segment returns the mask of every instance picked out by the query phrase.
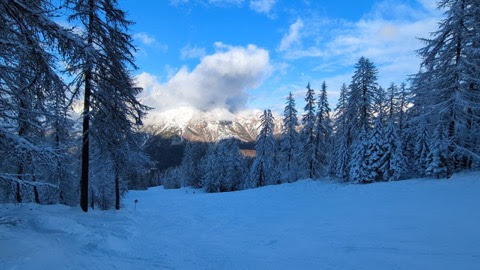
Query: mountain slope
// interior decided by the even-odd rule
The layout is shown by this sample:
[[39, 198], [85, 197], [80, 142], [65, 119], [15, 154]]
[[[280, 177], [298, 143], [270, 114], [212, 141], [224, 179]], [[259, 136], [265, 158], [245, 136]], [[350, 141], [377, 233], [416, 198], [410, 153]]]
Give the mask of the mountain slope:
[[[9, 205], [0, 207], [0, 218], [19, 221], [16, 226], [0, 225], [0, 269], [7, 269], [370, 269], [477, 269], [480, 264], [480, 195], [480, 178], [478, 172], [457, 174], [448, 180], [423, 179], [365, 185], [348, 185], [325, 181], [304, 180], [294, 183], [229, 193], [209, 194], [193, 189], [165, 190], [161, 187], [130, 192], [124, 200], [125, 208], [120, 211], [94, 211], [84, 214], [79, 209], [56, 205], [42, 206], [27, 204], [20, 206]], [[140, 200], [135, 211], [133, 203], [134, 198]]]
[[[214, 142], [226, 138], [236, 138], [244, 142], [254, 142], [258, 134], [258, 129], [260, 125], [260, 116], [262, 112], [258, 110], [246, 111], [235, 115], [224, 111], [214, 112], [205, 112], [191, 108], [181, 108], [167, 111], [156, 115], [150, 118], [149, 124], [146, 126], [145, 131], [153, 135], [160, 136], [166, 138], [178, 137], [190, 141]], [[275, 124], [275, 134], [280, 134], [282, 127], [281, 117], [277, 117]]]

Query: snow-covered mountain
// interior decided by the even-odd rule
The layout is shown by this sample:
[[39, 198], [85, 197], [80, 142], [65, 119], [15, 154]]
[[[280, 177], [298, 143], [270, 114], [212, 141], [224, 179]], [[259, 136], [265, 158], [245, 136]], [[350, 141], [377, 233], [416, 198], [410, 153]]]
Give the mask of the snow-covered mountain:
[[[236, 138], [244, 142], [254, 142], [258, 134], [260, 123], [261, 110], [251, 110], [233, 114], [225, 110], [200, 111], [196, 109], [185, 107], [176, 109], [167, 111], [149, 116], [145, 129], [147, 133], [164, 138], [180, 138], [183, 140], [193, 141], [212, 142], [227, 138]], [[280, 134], [282, 127], [282, 122], [281, 117], [277, 116], [275, 122], [275, 134]]]

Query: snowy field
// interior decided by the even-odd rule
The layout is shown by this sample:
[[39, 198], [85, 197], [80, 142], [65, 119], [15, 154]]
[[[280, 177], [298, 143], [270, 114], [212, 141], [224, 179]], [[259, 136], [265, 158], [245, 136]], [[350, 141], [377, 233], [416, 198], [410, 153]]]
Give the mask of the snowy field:
[[[168, 190], [159, 187], [144, 191], [131, 191], [124, 200], [125, 208], [119, 212], [111, 211], [92, 211], [85, 215], [80, 209], [58, 205], [44, 206], [25, 204], [21, 206], [0, 205], [0, 219], [17, 219], [18, 225], [0, 225], [0, 269], [389, 269], [480, 269], [480, 176], [476, 173], [461, 173], [448, 180], [426, 179], [364, 185], [347, 185], [326, 181], [303, 180], [295, 183], [231, 193], [208, 194], [190, 189]], [[133, 209], [133, 199], [139, 199], [137, 210]]]

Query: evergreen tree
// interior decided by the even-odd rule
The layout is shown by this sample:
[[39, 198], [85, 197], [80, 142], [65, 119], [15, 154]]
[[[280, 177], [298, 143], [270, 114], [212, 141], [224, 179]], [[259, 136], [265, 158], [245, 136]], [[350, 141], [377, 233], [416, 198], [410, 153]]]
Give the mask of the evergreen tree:
[[272, 177], [272, 173], [274, 170], [275, 143], [273, 135], [274, 123], [274, 119], [270, 110], [265, 110], [261, 118], [261, 129], [259, 134], [257, 138], [255, 146], [256, 154], [250, 173], [250, 183], [249, 187], [259, 187], [267, 185], [271, 183], [275, 180]]
[[448, 154], [447, 149], [449, 144], [447, 134], [445, 130], [441, 127], [437, 127], [430, 143], [430, 149], [429, 153], [427, 157], [427, 161], [426, 176], [433, 176], [437, 178], [449, 177], [448, 172], [448, 163], [447, 156]]
[[302, 121], [303, 127], [301, 133], [301, 137], [303, 148], [303, 162], [306, 172], [306, 177], [314, 179], [316, 175], [316, 169], [315, 165], [317, 161], [315, 155], [315, 125], [316, 121], [315, 108], [315, 93], [308, 82], [306, 96], [305, 98], [306, 104], [304, 108], [305, 113], [303, 116]]
[[439, 8], [445, 10], [445, 17], [439, 25], [439, 29], [433, 33], [431, 39], [423, 39], [426, 45], [417, 52], [422, 58], [421, 70], [413, 79], [414, 86], [415, 106], [421, 107], [421, 113], [413, 121], [421, 123], [425, 117], [434, 126], [446, 128], [449, 145], [445, 156], [447, 175], [451, 175], [454, 170], [468, 167], [469, 161], [479, 155], [475, 152], [472, 140], [467, 135], [469, 130], [479, 125], [478, 112], [480, 105], [480, 85], [478, 80], [480, 73], [480, 58], [478, 40], [480, 33], [480, 21], [479, 4], [477, 0], [443, 0], [438, 2]]
[[230, 139], [225, 141], [226, 146], [225, 149], [225, 156], [224, 158], [226, 166], [226, 173], [225, 177], [226, 189], [228, 191], [234, 191], [243, 189], [245, 185], [246, 171], [245, 163], [239, 147], [237, 139]]
[[[132, 43], [132, 39], [128, 32], [129, 27], [132, 23], [125, 18], [125, 12], [118, 8], [117, 0], [71, 0], [73, 13], [70, 17], [71, 21], [79, 21], [85, 29], [85, 38], [88, 50], [97, 52], [95, 57], [87, 55], [79, 62], [70, 63], [71, 69], [81, 72], [76, 81], [78, 91], [83, 85], [84, 100], [82, 140], [82, 167], [81, 190], [81, 206], [84, 212], [88, 211], [88, 198], [90, 134], [99, 141], [97, 145], [103, 147], [103, 150], [108, 152], [114, 163], [115, 176], [121, 173], [118, 169], [123, 167], [126, 160], [124, 153], [128, 148], [118, 149], [118, 142], [124, 140], [129, 141], [135, 126], [140, 124], [147, 108], [139, 103], [136, 97], [142, 89], [134, 86], [134, 82], [129, 70], [136, 67], [133, 61], [133, 52], [135, 48]], [[116, 195], [120, 192], [116, 183]], [[120, 207], [117, 202], [116, 207]]]
[[369, 172], [370, 169], [368, 165], [368, 141], [369, 143], [368, 131], [364, 128], [363, 128], [352, 146], [353, 150], [349, 166], [350, 170], [349, 175], [349, 180], [355, 183], [369, 183], [373, 180]]
[[332, 172], [329, 174], [343, 181], [347, 181], [350, 169], [349, 170], [350, 156], [350, 150], [349, 152], [350, 145], [349, 138], [351, 137], [349, 134], [349, 123], [346, 112], [348, 103], [347, 100], [348, 89], [346, 85], [347, 84], [343, 84], [340, 91], [340, 95], [339, 100], [337, 106], [335, 110], [335, 120], [334, 124], [335, 136], [335, 144], [333, 156], [333, 161], [330, 165], [331, 169], [329, 170]]
[[430, 152], [429, 142], [431, 138], [425, 122], [421, 126], [420, 132], [418, 132], [415, 142], [414, 151], [414, 155], [413, 155], [415, 160], [414, 164], [415, 170], [419, 176], [426, 176], [427, 162], [427, 158]]
[[376, 118], [374, 127], [371, 131], [370, 138], [367, 144], [366, 160], [362, 162], [367, 163], [366, 177], [364, 180], [368, 182], [377, 181], [383, 180], [382, 164], [382, 158], [385, 154], [384, 149], [385, 142], [384, 137], [384, 127], [382, 121], [381, 114]]
[[290, 92], [287, 98], [286, 106], [284, 110], [283, 127], [281, 141], [281, 146], [280, 151], [281, 155], [280, 159], [281, 163], [280, 169], [283, 173], [281, 175], [283, 182], [294, 181], [298, 180], [299, 160], [299, 150], [300, 152], [299, 143], [299, 136], [297, 131], [298, 127], [297, 111], [295, 107], [295, 101], [291, 92]]
[[[58, 154], [67, 154], [52, 150], [54, 146], [46, 137], [46, 131], [53, 128], [51, 124], [57, 120], [61, 122], [65, 115], [52, 113], [49, 106], [59, 97], [64, 97], [68, 88], [59, 75], [62, 71], [56, 64], [60, 57], [73, 60], [83, 46], [81, 38], [54, 21], [56, 8], [48, 1], [7, 0], [0, 3], [0, 34], [1, 38], [0, 63], [0, 156], [4, 159], [0, 165], [0, 179], [2, 183], [0, 188], [14, 189], [15, 199], [18, 203], [23, 201], [23, 195], [29, 196], [30, 190], [34, 195], [34, 201], [40, 204], [39, 188], [54, 188], [58, 190], [58, 182], [48, 182], [50, 169], [64, 164], [54, 162]], [[22, 195], [22, 190], [28, 193]]]
[[355, 70], [347, 97], [348, 99], [348, 105], [345, 112], [349, 122], [349, 136], [353, 137], [348, 139], [351, 143], [354, 140], [357, 134], [363, 129], [368, 132], [370, 130], [372, 123], [372, 117], [375, 112], [375, 108], [374, 104], [378, 94], [377, 75], [378, 72], [374, 64], [364, 57], [361, 57], [355, 66]]
[[398, 134], [396, 126], [392, 118], [390, 118], [386, 128], [385, 137], [384, 152], [381, 159], [381, 170], [383, 175], [383, 179], [389, 181], [394, 181], [400, 179], [405, 172], [406, 168], [405, 159], [403, 155], [403, 151], [402, 142]]
[[406, 124], [406, 110], [407, 110], [409, 106], [408, 97], [409, 99], [408, 93], [409, 95], [405, 82], [400, 85], [399, 93], [398, 108], [399, 106], [398, 113], [398, 132], [400, 137], [402, 138], [403, 136], [403, 132], [405, 128]]
[[202, 163], [201, 161], [206, 154], [208, 146], [204, 143], [198, 142], [187, 142], [183, 155], [181, 166], [183, 181], [184, 181], [183, 185], [198, 188], [202, 188], [202, 176], [204, 173], [202, 169]]
[[397, 180], [405, 173], [407, 167], [403, 153], [403, 148], [402, 141], [398, 134], [398, 129], [396, 125], [397, 115], [399, 120], [402, 116], [403, 104], [398, 104], [398, 99], [402, 102], [399, 96], [399, 90], [393, 82], [388, 89], [388, 97], [386, 106], [387, 118], [387, 124], [384, 136], [385, 138], [383, 148], [384, 151], [381, 158], [381, 170], [384, 180], [388, 181]]
[[330, 117], [331, 110], [328, 103], [327, 94], [327, 86], [325, 82], [323, 82], [318, 102], [318, 107], [316, 119], [315, 140], [315, 152], [314, 156], [316, 177], [322, 177], [327, 175], [328, 171], [329, 164], [331, 159], [331, 149], [333, 149], [332, 142], [332, 123]]
[[208, 149], [203, 161], [204, 172], [205, 172], [202, 178], [202, 185], [207, 192], [220, 192], [220, 185], [221, 187], [220, 178], [221, 172], [220, 172], [216, 157], [218, 156], [217, 145], [212, 143], [208, 148]]

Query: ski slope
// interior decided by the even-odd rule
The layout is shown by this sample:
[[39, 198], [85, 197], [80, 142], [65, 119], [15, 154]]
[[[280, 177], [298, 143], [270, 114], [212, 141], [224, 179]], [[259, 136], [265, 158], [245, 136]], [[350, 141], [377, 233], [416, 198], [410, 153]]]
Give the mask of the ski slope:
[[[124, 200], [124, 209], [120, 211], [91, 211], [86, 215], [79, 209], [59, 205], [41, 206], [32, 204], [0, 206], [0, 219], [17, 220], [17, 225], [0, 225], [0, 269], [370, 269], [480, 269], [480, 177], [478, 171], [456, 175], [448, 180], [422, 179], [364, 185], [347, 185], [324, 180], [319, 181], [305, 180], [294, 183], [230, 193], [208, 194], [190, 189], [168, 190], [158, 187], [143, 191], [131, 191]], [[135, 211], [133, 204], [134, 198], [140, 200]]]

